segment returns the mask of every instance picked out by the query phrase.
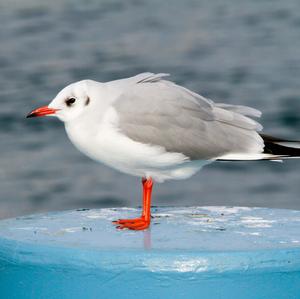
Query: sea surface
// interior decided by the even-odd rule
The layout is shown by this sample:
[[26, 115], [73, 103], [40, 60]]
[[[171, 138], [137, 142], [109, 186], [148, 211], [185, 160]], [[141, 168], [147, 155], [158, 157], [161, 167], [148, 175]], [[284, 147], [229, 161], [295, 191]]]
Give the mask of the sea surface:
[[[4, 218], [44, 211], [99, 207], [140, 206], [140, 178], [130, 177], [91, 160], [77, 151], [66, 137], [62, 123], [55, 119], [25, 119], [26, 114], [34, 108], [48, 103], [62, 87], [72, 82], [86, 78], [104, 81], [130, 76], [145, 71], [171, 73], [171, 79], [215, 101], [252, 106], [264, 112], [261, 120], [265, 133], [300, 140], [300, 0], [247, 1], [233, 0], [223, 1], [187, 0], [183, 1], [139, 0], [40, 1], [0, 0], [0, 218]], [[211, 164], [190, 179], [183, 181], [174, 181], [155, 185], [153, 205], [162, 206], [229, 205], [300, 209], [300, 160], [291, 160], [283, 163], [267, 162], [233, 162]]]

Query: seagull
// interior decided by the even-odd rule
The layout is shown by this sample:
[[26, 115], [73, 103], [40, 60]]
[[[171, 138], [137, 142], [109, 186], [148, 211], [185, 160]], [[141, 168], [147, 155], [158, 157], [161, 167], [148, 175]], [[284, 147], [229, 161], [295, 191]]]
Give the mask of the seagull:
[[67, 135], [78, 150], [91, 158], [114, 168], [124, 173], [142, 178], [143, 194], [142, 213], [140, 217], [131, 219], [120, 219], [113, 222], [118, 229], [144, 230], [149, 227], [151, 220], [151, 195], [154, 182], [185, 179], [191, 177], [205, 165], [215, 161], [240, 161], [263, 160], [280, 161], [287, 158], [300, 157], [300, 142], [277, 138], [259, 133], [262, 129], [261, 125], [252, 118], [261, 117], [261, 112], [253, 108], [245, 106], [217, 103], [171, 81], [165, 79], [168, 74], [142, 73], [132, 77], [103, 83], [91, 80], [83, 80], [69, 85], [60, 91], [48, 106], [44, 106], [31, 111], [26, 117], [54, 116], [64, 122]]

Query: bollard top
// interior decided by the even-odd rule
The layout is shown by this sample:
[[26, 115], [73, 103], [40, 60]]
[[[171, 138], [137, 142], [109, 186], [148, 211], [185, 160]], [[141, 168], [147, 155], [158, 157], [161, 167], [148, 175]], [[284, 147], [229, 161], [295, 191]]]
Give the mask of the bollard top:
[[239, 267], [265, 267], [272, 258], [272, 262], [277, 257], [277, 265], [300, 266], [300, 211], [277, 209], [237, 207], [201, 207], [171, 208], [153, 208], [153, 216], [151, 229], [144, 231], [117, 230], [110, 221], [117, 219], [138, 216], [139, 210], [130, 208], [86, 209], [39, 214], [0, 221], [0, 258], [15, 262], [64, 264], [79, 266], [121, 267], [131, 262], [138, 267], [148, 266], [154, 271], [186, 271], [198, 269], [205, 271], [232, 269]]

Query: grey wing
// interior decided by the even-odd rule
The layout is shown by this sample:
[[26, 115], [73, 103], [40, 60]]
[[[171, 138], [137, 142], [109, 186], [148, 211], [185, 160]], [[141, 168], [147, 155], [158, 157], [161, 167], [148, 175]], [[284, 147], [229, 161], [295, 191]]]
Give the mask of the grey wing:
[[263, 151], [263, 143], [257, 131], [261, 128], [258, 123], [244, 115], [257, 116], [259, 112], [255, 109], [243, 106], [235, 106], [215, 103], [187, 89], [177, 85], [172, 82], [164, 80], [153, 74], [154, 78], [148, 74], [148, 78], [142, 79], [126, 88], [119, 98], [113, 103], [119, 117], [119, 130], [134, 141], [162, 147], [169, 152], [179, 152], [193, 160], [215, 159], [223, 155], [234, 153], [259, 153]]

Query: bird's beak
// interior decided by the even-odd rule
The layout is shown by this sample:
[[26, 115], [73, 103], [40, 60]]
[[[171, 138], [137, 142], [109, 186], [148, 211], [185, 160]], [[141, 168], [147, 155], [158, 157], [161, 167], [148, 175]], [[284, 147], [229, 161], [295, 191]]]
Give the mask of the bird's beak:
[[48, 106], [44, 106], [39, 108], [38, 108], [30, 112], [26, 117], [26, 118], [39, 117], [49, 115], [55, 114], [59, 109], [49, 108]]

